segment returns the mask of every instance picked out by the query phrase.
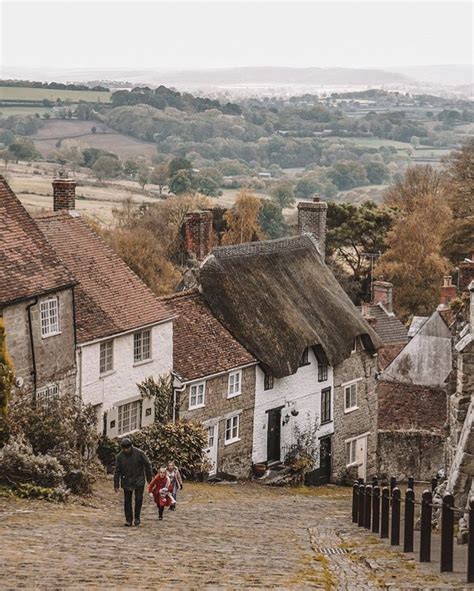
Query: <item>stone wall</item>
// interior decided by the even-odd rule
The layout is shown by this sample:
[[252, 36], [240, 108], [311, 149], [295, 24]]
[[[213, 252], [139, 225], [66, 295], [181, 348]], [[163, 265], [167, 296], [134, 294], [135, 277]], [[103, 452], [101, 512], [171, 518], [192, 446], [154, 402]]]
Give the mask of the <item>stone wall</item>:
[[437, 433], [417, 430], [405, 430], [378, 431], [377, 456], [377, 473], [380, 478], [388, 478], [394, 475], [399, 481], [413, 476], [416, 480], [431, 480], [438, 470], [445, 467], [445, 451], [444, 444], [445, 438], [441, 431]]
[[[367, 435], [367, 453], [366, 474], [360, 476], [368, 478], [376, 474], [377, 418], [377, 400], [375, 375], [377, 368], [377, 358], [363, 349], [358, 339], [356, 352], [334, 368], [334, 434], [332, 448], [332, 480], [336, 482], [347, 481], [354, 470], [348, 468], [346, 457], [346, 441], [362, 435]], [[357, 380], [357, 396], [358, 408], [349, 412], [345, 412], [344, 403], [344, 388], [347, 383]]]

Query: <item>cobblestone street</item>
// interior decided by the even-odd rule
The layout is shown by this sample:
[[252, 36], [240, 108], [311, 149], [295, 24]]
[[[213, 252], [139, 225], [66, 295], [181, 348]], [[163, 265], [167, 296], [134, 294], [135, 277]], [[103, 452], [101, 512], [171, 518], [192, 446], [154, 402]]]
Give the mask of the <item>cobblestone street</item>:
[[[113, 494], [111, 482], [103, 480], [98, 484], [96, 494], [84, 503], [71, 502], [64, 506], [38, 501], [0, 498], [0, 589], [9, 589], [246, 589], [251, 588], [298, 589], [465, 589], [461, 574], [439, 577], [435, 565], [422, 565], [390, 548], [368, 532], [360, 530], [349, 522], [350, 490], [331, 487], [304, 489], [280, 489], [248, 484], [185, 484], [176, 513], [166, 512], [162, 522], [158, 522], [154, 503], [146, 496], [141, 528], [124, 528], [121, 503], [122, 496]], [[334, 548], [341, 553], [327, 555], [320, 552], [326, 548]]]

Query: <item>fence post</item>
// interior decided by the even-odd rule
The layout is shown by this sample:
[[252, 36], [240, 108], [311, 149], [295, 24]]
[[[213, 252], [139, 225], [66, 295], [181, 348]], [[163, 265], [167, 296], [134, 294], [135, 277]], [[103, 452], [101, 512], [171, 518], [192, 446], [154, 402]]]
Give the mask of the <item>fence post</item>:
[[396, 486], [397, 486], [397, 482], [396, 477], [393, 477], [393, 475], [390, 479], [390, 495], [391, 497], [393, 495], [393, 491]]
[[415, 505], [414, 503], [415, 497], [414, 491], [410, 488], [406, 490], [405, 497], [404, 529], [404, 545], [403, 552], [413, 552], [414, 544], [414, 527]]
[[407, 481], [407, 489], [411, 489], [414, 490], [414, 479], [413, 477], [409, 477]]
[[454, 505], [454, 496], [447, 492], [443, 497], [442, 503], [441, 522], [441, 549], [440, 572], [453, 572], [453, 567], [454, 519], [454, 513], [453, 509]]
[[401, 500], [400, 502], [401, 493], [399, 487], [394, 487], [392, 494], [392, 511], [391, 534], [391, 545], [399, 545], [400, 541], [400, 510]]
[[365, 521], [365, 487], [362, 483], [359, 486], [359, 495], [358, 518], [358, 526], [363, 528]]
[[365, 490], [365, 498], [364, 521], [364, 527], [370, 530], [371, 525], [372, 503], [372, 485], [366, 485]]
[[373, 494], [372, 509], [372, 533], [379, 533], [380, 523], [380, 487], [377, 485], [375, 485], [372, 490]]
[[358, 481], [355, 481], [353, 485], [352, 506], [352, 522], [357, 524], [358, 520], [358, 499], [359, 485]]
[[422, 497], [420, 529], [420, 562], [431, 562], [431, 532], [432, 510], [432, 492], [428, 490], [424, 490]]
[[381, 538], [388, 538], [389, 524], [389, 488], [384, 486], [382, 490], [381, 515]]
[[374, 476], [372, 479], [372, 486], [374, 487], [378, 485], [378, 480], [377, 476]]
[[467, 583], [474, 583], [474, 497], [470, 500], [469, 504], [468, 525], [469, 529], [468, 534], [468, 546], [467, 550], [468, 554], [467, 562], [468, 566], [467, 577]]
[[437, 486], [438, 482], [438, 481], [437, 477], [433, 477], [431, 480], [431, 491], [434, 492]]

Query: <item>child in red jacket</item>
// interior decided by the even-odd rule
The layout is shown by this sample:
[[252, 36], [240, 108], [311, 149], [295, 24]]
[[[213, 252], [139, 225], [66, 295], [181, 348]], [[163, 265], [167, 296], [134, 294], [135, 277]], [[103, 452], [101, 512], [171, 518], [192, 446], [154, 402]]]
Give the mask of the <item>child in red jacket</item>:
[[154, 498], [154, 500], [158, 507], [159, 519], [162, 520], [164, 508], [176, 503], [170, 491], [171, 485], [170, 479], [167, 475], [166, 471], [166, 467], [160, 467], [160, 468], [157, 474], [149, 484], [148, 489], [150, 496]]

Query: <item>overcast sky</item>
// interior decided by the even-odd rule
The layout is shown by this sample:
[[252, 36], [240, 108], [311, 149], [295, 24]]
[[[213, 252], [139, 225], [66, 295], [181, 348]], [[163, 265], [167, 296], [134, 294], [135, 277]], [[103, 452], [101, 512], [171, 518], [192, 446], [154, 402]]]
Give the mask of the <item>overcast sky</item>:
[[31, 2], [2, 0], [2, 48], [1, 62], [4, 67], [75, 68], [171, 68], [175, 69], [265, 65], [306, 67], [313, 66], [374, 67], [438, 64], [469, 64], [472, 57], [472, 6], [470, 2], [399, 1], [353, 2], [321, 2], [316, 0], [309, 2], [180, 2], [101, 1], [90, 3], [81, 1]]

